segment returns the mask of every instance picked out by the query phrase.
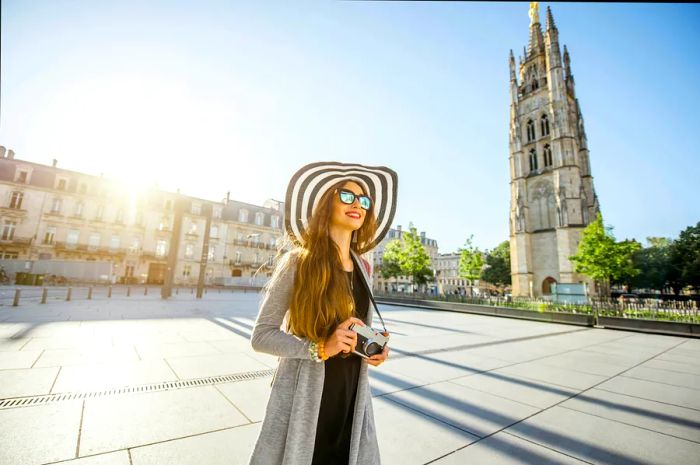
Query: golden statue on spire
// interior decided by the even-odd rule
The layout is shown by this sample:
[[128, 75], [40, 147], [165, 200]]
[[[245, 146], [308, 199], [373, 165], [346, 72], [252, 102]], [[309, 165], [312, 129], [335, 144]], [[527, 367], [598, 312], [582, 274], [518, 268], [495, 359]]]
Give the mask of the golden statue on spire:
[[530, 2], [530, 8], [529, 13], [530, 21], [531, 19], [530, 25], [537, 23], [539, 23], [539, 7], [538, 2]]

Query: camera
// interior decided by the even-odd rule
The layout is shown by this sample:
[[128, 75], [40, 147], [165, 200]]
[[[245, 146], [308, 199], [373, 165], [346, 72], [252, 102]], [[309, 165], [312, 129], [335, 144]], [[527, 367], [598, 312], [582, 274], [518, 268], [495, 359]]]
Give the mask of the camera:
[[368, 326], [362, 326], [352, 323], [349, 328], [357, 333], [357, 343], [354, 352], [362, 357], [369, 358], [370, 356], [382, 353], [384, 346], [389, 342], [389, 337], [384, 335], [380, 332]]

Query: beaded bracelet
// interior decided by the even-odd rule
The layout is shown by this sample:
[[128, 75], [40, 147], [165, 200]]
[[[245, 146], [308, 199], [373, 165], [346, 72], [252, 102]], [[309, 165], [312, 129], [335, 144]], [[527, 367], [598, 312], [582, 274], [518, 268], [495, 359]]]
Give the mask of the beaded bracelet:
[[321, 359], [325, 361], [326, 360], [329, 358], [326, 353], [325, 350], [325, 341], [321, 341], [318, 346], [319, 355]]
[[318, 353], [318, 344], [314, 342], [310, 342], [309, 347], [310, 358], [315, 362], [322, 362], [323, 360], [319, 358]]

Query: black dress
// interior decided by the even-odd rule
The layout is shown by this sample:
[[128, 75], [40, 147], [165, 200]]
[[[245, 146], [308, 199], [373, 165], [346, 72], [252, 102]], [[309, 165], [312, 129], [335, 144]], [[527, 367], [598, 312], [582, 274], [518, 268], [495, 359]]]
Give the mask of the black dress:
[[[347, 465], [349, 460], [349, 451], [356, 394], [358, 381], [362, 360], [360, 356], [352, 353], [344, 358], [342, 352], [324, 361], [325, 377], [318, 419], [312, 465]], [[355, 304], [354, 316], [363, 320], [366, 318], [369, 301], [369, 297], [363, 281], [359, 275], [360, 271], [356, 269], [355, 273], [347, 272], [348, 280], [353, 273], [353, 297]]]

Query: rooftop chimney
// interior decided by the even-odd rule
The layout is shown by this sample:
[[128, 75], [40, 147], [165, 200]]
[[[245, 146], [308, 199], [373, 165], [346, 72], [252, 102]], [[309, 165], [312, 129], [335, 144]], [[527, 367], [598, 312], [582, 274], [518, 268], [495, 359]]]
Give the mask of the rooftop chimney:
[[6, 148], [4, 146], [0, 146], [0, 157], [3, 158], [5, 157], [6, 152]]
[[57, 165], [57, 159], [53, 159], [53, 164], [51, 165], [55, 168]]
[[7, 151], [7, 159], [14, 159], [14, 155], [15, 155], [14, 151], [10, 149], [10, 150]]

